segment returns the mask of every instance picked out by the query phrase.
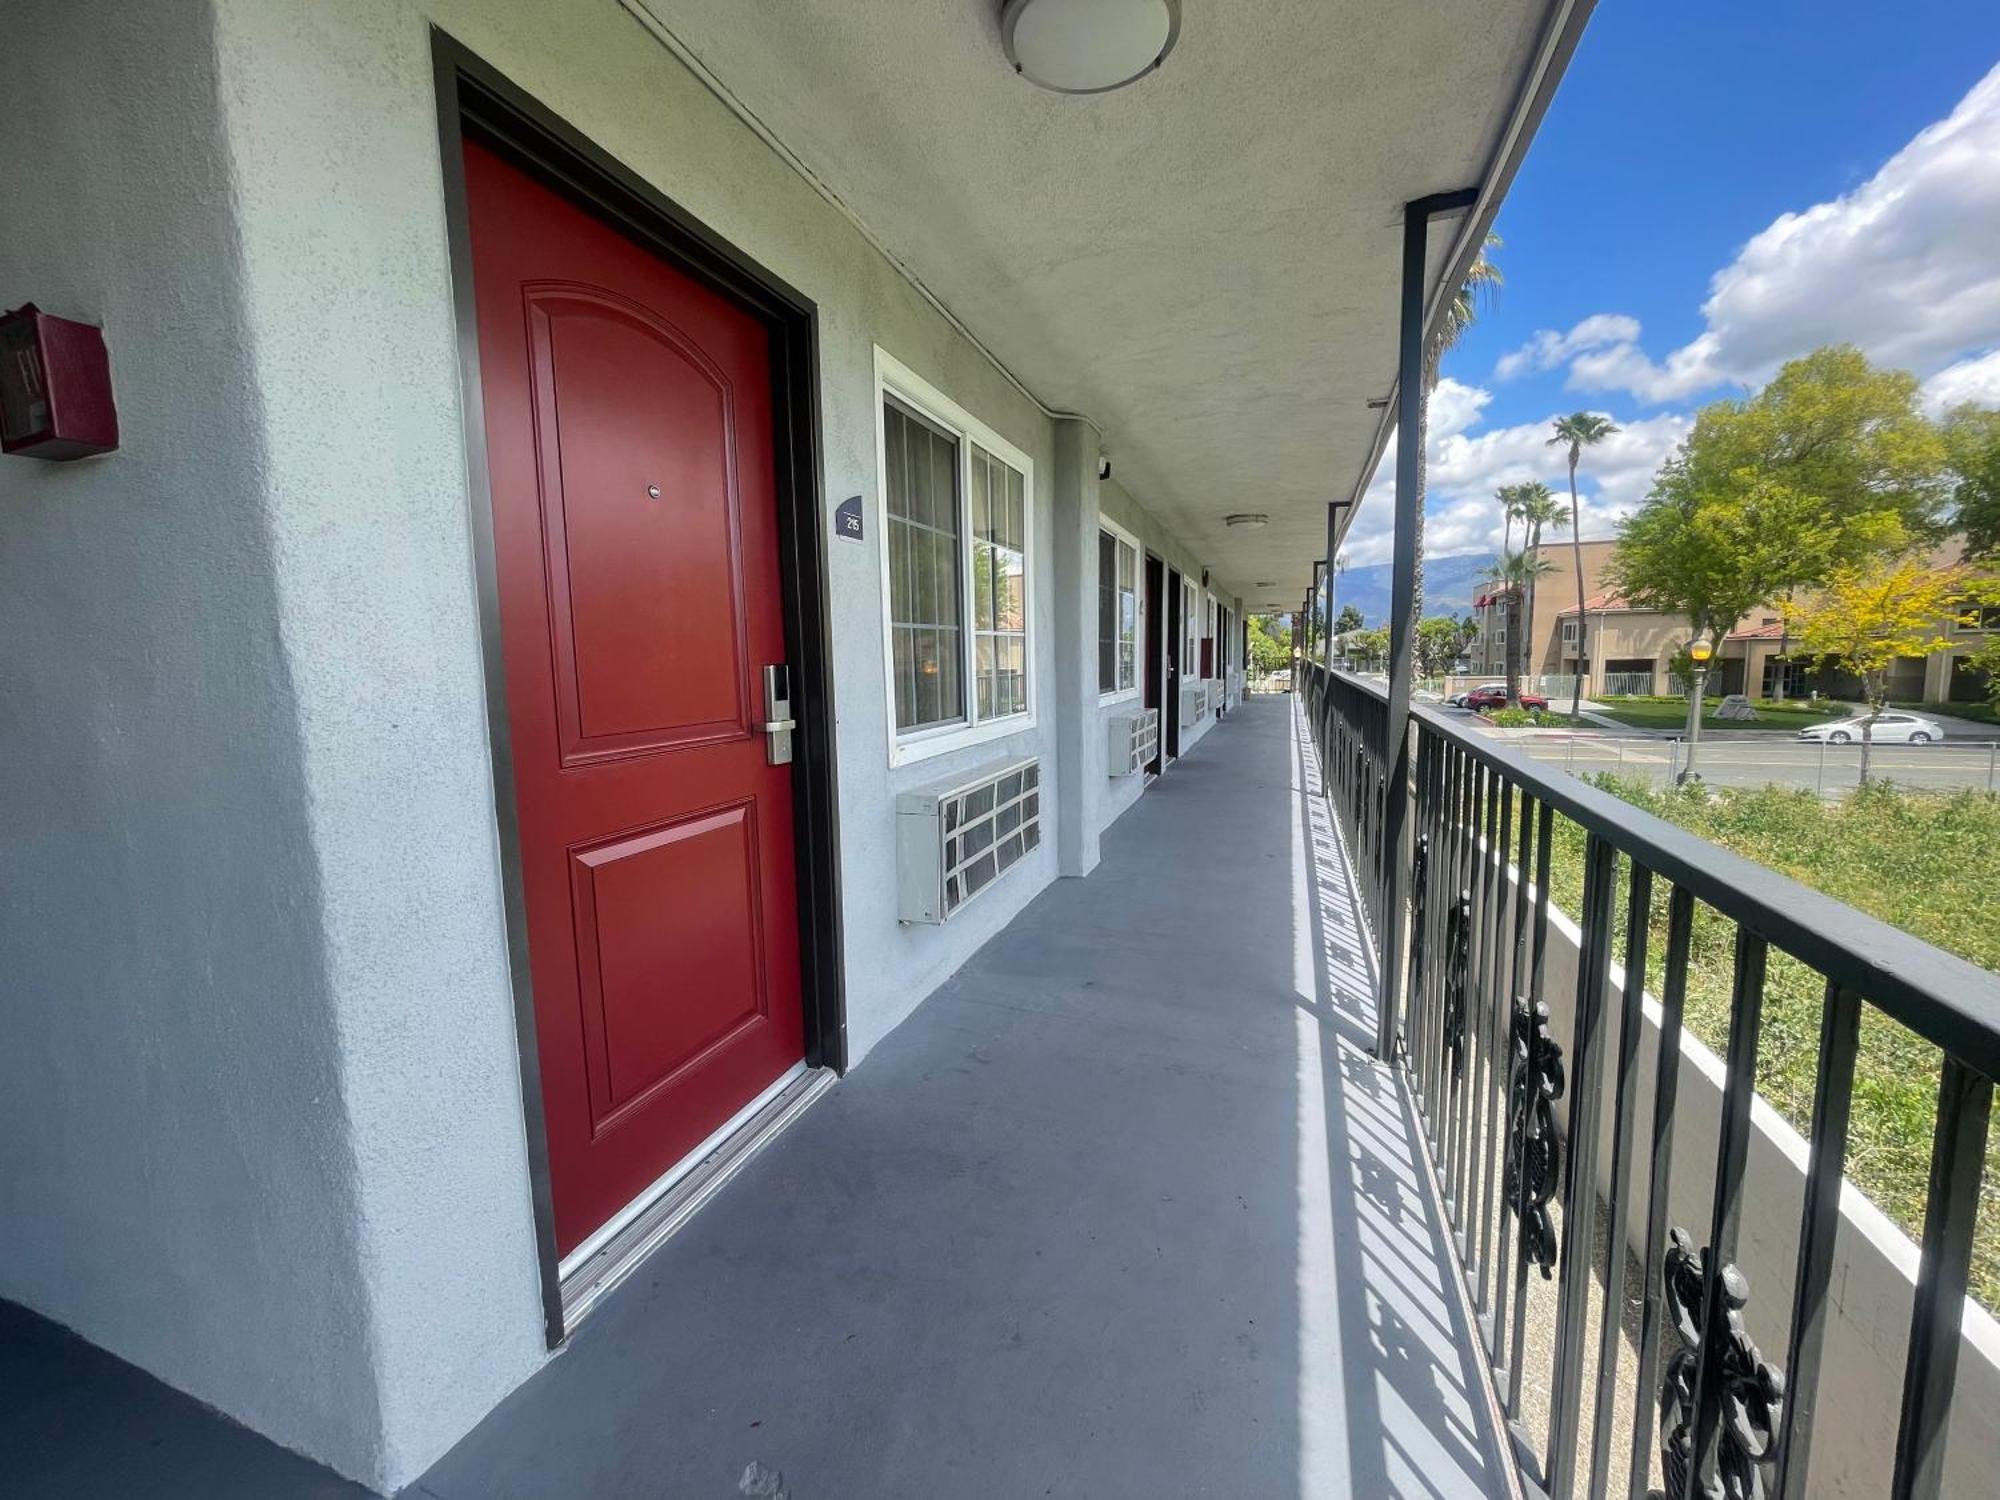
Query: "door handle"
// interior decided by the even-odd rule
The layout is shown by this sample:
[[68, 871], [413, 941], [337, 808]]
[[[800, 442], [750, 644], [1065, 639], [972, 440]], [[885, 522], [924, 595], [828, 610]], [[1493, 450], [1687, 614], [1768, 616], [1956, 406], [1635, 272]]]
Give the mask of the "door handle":
[[774, 765], [790, 764], [793, 758], [792, 736], [797, 727], [791, 711], [788, 667], [782, 664], [765, 665], [763, 672], [765, 721], [759, 727], [766, 737], [767, 763]]

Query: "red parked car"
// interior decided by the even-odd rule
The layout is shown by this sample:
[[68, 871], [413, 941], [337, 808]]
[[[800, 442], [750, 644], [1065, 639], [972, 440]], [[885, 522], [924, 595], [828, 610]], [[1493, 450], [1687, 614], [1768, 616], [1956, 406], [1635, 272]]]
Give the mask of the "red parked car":
[[[1504, 687], [1483, 687], [1466, 694], [1465, 706], [1477, 712], [1484, 712], [1506, 706], [1507, 696]], [[1524, 708], [1544, 710], [1548, 708], [1548, 700], [1540, 694], [1524, 691], [1519, 694], [1519, 705]]]

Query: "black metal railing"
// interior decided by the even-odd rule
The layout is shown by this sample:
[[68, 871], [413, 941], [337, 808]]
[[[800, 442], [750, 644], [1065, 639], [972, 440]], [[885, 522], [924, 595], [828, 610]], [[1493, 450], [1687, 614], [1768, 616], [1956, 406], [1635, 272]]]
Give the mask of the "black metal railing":
[[[1383, 687], [1302, 662], [1302, 697], [1336, 819], [1353, 861], [1379, 956], [1389, 921], [1407, 923], [1402, 972], [1384, 979], [1383, 1007], [1399, 1016], [1397, 1061], [1410, 1091], [1525, 1476], [1550, 1496], [1807, 1497], [1815, 1427], [1879, 1416], [1822, 1408], [1821, 1371], [1863, 1009], [1874, 1009], [1942, 1049], [1926, 1203], [1888, 1482], [1896, 1499], [1940, 1495], [1995, 1079], [2000, 1073], [2000, 977], [1774, 873], [1420, 705], [1409, 710], [1408, 782], [1390, 785], [1389, 709]], [[1758, 1308], [1738, 1264], [1768, 967], [1801, 963], [1824, 990], [1788, 1324]], [[1693, 946], [1723, 932], [1733, 947], [1724, 1067], [1706, 1224], [1674, 1225], [1668, 1204]], [[1550, 980], [1552, 856], [1560, 846], [1581, 896], [1562, 939], [1573, 985]], [[1389, 881], [1388, 802], [1406, 797], [1408, 879]], [[1645, 1283], [1633, 1353], [1622, 1371], [1629, 1245]], [[1751, 1337], [1752, 1322], [1782, 1330], [1782, 1362], [1766, 1357]], [[1663, 941], [1654, 1017], [1643, 1009], [1656, 926]], [[1611, 1452], [1624, 1404], [1630, 1415], [1626, 1452]], [[1384, 912], [1384, 891], [1401, 889], [1400, 912]], [[1621, 941], [1624, 983], [1613, 983], [1614, 949]]]

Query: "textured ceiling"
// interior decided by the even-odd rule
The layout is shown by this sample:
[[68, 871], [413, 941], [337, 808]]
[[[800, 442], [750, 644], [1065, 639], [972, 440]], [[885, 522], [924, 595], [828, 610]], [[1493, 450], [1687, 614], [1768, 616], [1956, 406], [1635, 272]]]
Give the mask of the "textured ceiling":
[[[645, 6], [1045, 404], [1084, 413], [1100, 425], [1119, 480], [1255, 605], [1301, 598], [1324, 544], [1326, 502], [1353, 494], [1380, 416], [1367, 406], [1393, 383], [1401, 204], [1416, 197], [1476, 184], [1492, 159], [1549, 12], [1548, 0], [1185, 0], [1181, 40], [1162, 71], [1125, 90], [1093, 98], [1053, 95], [1012, 74], [999, 42], [999, 0], [644, 0]], [[1268, 528], [1227, 530], [1221, 517], [1242, 509], [1270, 513]], [[1452, 236], [1442, 224], [1432, 233], [1434, 278]]]

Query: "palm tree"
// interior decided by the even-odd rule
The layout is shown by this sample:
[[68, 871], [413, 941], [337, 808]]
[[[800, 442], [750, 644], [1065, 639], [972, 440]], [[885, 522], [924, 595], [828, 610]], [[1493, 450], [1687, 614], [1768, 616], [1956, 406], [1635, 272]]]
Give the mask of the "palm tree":
[[1487, 586], [1497, 594], [1511, 595], [1522, 603], [1523, 609], [1509, 638], [1504, 658], [1507, 699], [1510, 706], [1518, 707], [1520, 696], [1520, 667], [1528, 633], [1527, 619], [1535, 581], [1538, 577], [1553, 571], [1553, 563], [1524, 548], [1521, 552], [1505, 551], [1487, 579]]
[[1577, 472], [1582, 448], [1593, 446], [1620, 430], [1602, 414], [1580, 411], [1553, 421], [1553, 436], [1547, 440], [1549, 446], [1566, 445], [1571, 506], [1572, 547], [1577, 591], [1578, 623], [1577, 670], [1573, 676], [1571, 715], [1575, 717], [1579, 710], [1584, 662], [1588, 662], [1587, 613], [1585, 607], [1583, 567], [1581, 557], [1580, 519], [1577, 485]]
[[1500, 271], [1488, 258], [1488, 251], [1502, 247], [1501, 237], [1489, 232], [1481, 249], [1444, 314], [1438, 330], [1425, 352], [1419, 419], [1417, 469], [1417, 564], [1412, 621], [1423, 618], [1423, 536], [1427, 491], [1428, 408], [1430, 396], [1438, 383], [1442, 357], [1461, 340], [1475, 321], [1481, 304], [1490, 300], [1504, 279]]
[[1559, 530], [1569, 524], [1554, 493], [1542, 481], [1529, 481], [1511, 487], [1514, 493], [1514, 510], [1524, 529], [1524, 553], [1532, 556], [1539, 565], [1531, 570], [1524, 587], [1521, 629], [1524, 650], [1531, 641], [1536, 591], [1536, 579], [1553, 571], [1553, 565], [1547, 564], [1540, 551], [1544, 528]]

